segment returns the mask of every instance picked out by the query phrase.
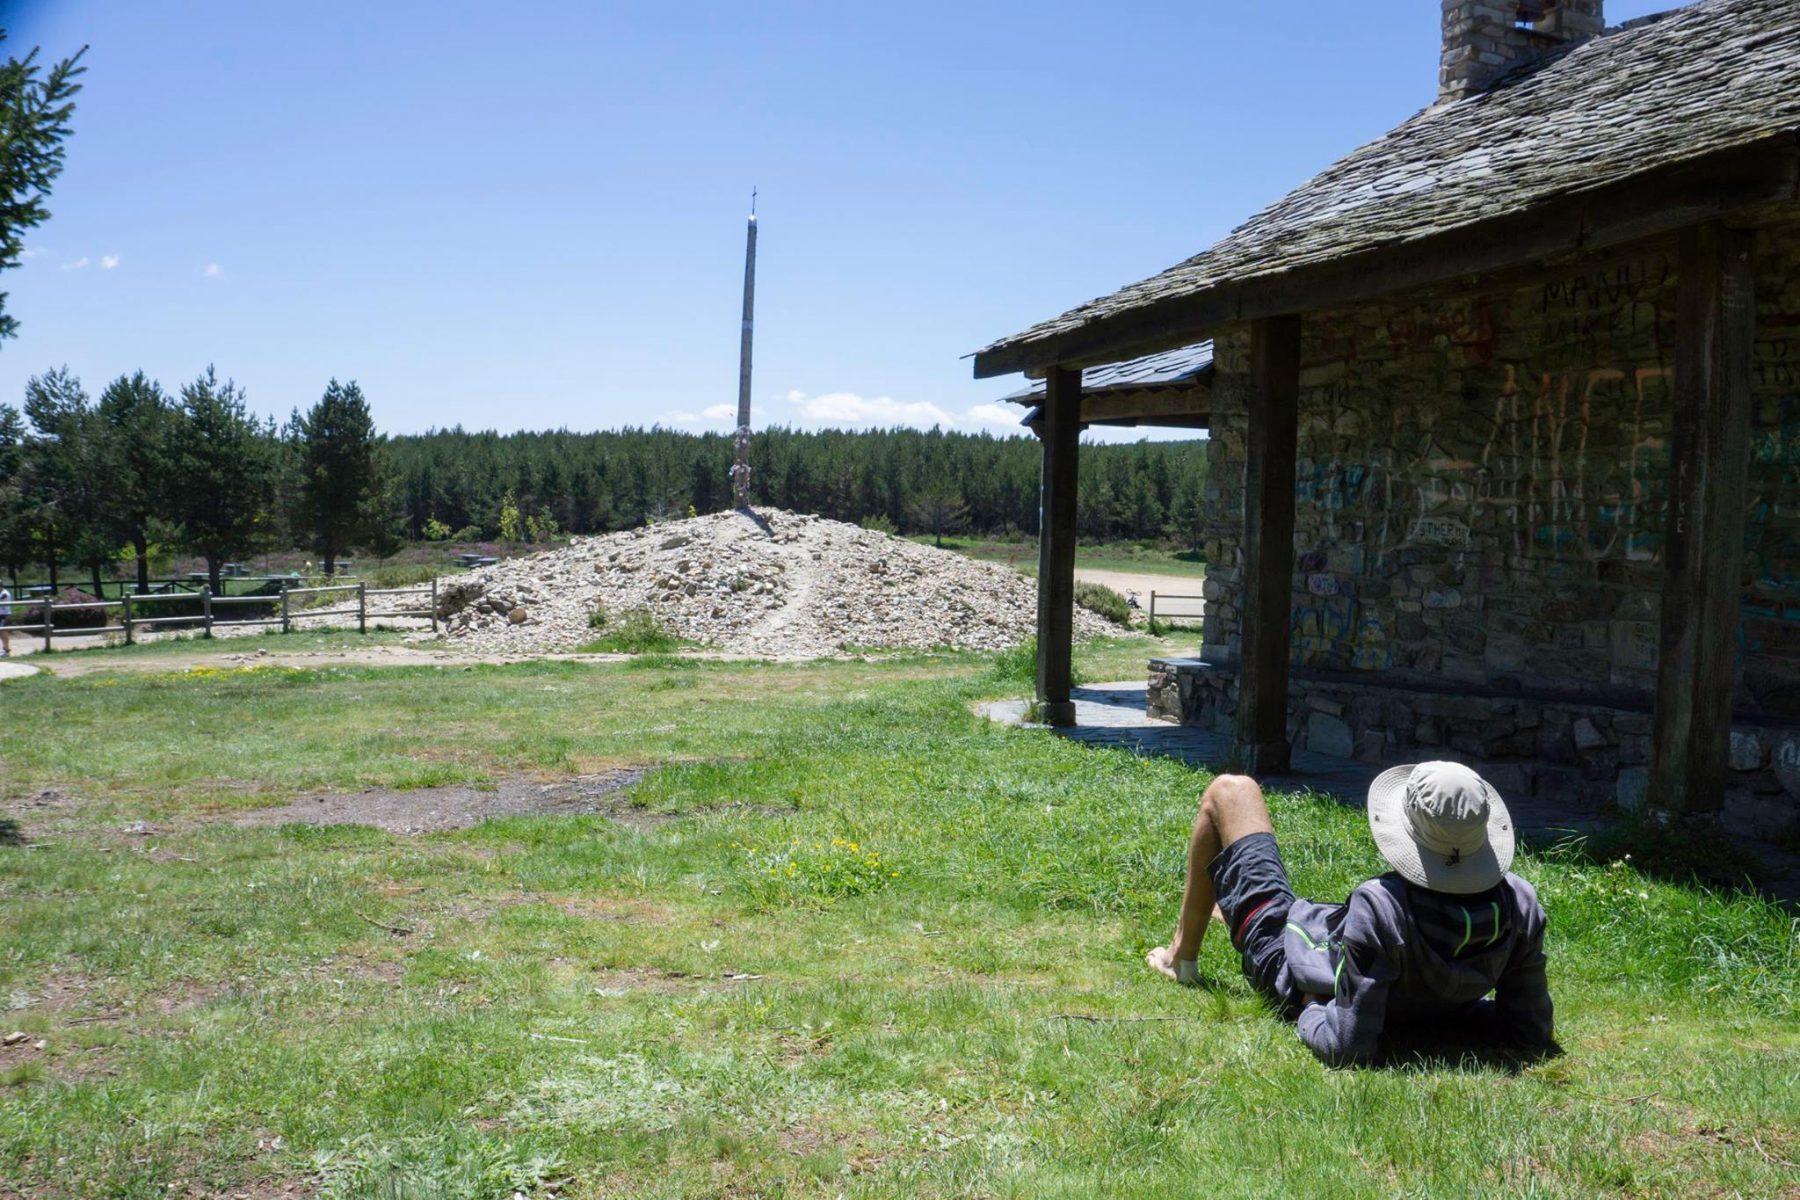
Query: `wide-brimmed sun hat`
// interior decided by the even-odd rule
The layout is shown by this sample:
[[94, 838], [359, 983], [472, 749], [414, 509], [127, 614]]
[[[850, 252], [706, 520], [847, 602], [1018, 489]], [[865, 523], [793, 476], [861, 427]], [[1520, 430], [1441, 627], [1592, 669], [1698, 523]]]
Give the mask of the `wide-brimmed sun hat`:
[[1453, 762], [1436, 761], [1393, 767], [1379, 775], [1369, 789], [1367, 806], [1371, 831], [1381, 856], [1405, 879], [1430, 889], [1453, 894], [1479, 893], [1496, 885], [1511, 865], [1515, 848], [1515, 834], [1509, 812], [1498, 792], [1472, 769]]

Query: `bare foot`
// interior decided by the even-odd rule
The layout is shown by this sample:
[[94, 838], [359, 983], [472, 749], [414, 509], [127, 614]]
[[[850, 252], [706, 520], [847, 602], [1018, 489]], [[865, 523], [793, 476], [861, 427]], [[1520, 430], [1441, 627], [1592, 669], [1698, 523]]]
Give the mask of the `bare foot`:
[[1198, 984], [1199, 980], [1196, 963], [1192, 960], [1178, 960], [1172, 947], [1160, 946], [1147, 953], [1145, 961], [1148, 965], [1168, 978], [1184, 985]]

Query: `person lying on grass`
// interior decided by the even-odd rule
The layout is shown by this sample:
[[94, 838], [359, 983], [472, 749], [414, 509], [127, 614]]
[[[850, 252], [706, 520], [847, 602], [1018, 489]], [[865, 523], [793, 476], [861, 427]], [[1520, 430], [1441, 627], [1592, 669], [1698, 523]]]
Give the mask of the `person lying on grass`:
[[1193, 828], [1182, 904], [1174, 939], [1145, 956], [1151, 967], [1182, 984], [1199, 982], [1195, 960], [1211, 918], [1224, 922], [1250, 983], [1298, 1023], [1299, 1036], [1330, 1066], [1372, 1062], [1384, 1027], [1408, 1025], [1434, 1033], [1495, 1035], [1530, 1051], [1545, 1051], [1553, 1045], [1553, 1008], [1546, 981], [1545, 914], [1531, 885], [1509, 871], [1515, 836], [1506, 807], [1492, 786], [1465, 765], [1429, 762], [1386, 770], [1370, 787], [1367, 812], [1377, 848], [1393, 871], [1359, 885], [1343, 905], [1297, 899], [1289, 884], [1262, 792], [1252, 779], [1222, 774], [1205, 790]]

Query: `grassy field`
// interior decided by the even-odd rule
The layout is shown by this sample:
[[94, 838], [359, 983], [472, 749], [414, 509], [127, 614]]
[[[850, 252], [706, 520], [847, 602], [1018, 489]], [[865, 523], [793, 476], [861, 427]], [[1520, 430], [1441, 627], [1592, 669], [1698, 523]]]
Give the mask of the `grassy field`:
[[[977, 656], [903, 656], [880, 662], [758, 666], [653, 656], [630, 663], [424, 669], [196, 670], [29, 679], [0, 687], [0, 957], [0, 1023], [28, 1039], [0, 1049], [0, 1196], [158, 1197], [1045, 1196], [1800, 1196], [1800, 949], [1793, 920], [1773, 906], [1655, 879], [1563, 846], [1520, 856], [1550, 909], [1551, 977], [1564, 1056], [1530, 1066], [1415, 1048], [1370, 1071], [1327, 1072], [1249, 992], [1216, 933], [1201, 956], [1205, 987], [1184, 991], [1149, 973], [1140, 956], [1169, 932], [1200, 773], [986, 723], [971, 703], [1024, 690], [1018, 674]], [[564, 780], [629, 767], [650, 768], [608, 814], [498, 819], [464, 830], [409, 837], [351, 825], [236, 826], [236, 818], [311, 793], [395, 789], [395, 804], [430, 804], [430, 789]], [[1306, 795], [1273, 798], [1299, 890], [1337, 896], [1378, 867], [1361, 814]], [[1136, 638], [1081, 651], [1090, 678], [1138, 677], [1153, 644]]]
[[[1198, 579], [1205, 576], [1205, 563], [1191, 552], [1170, 550], [1127, 542], [1082, 542], [1077, 547], [1076, 569], [1103, 570]], [[1014, 541], [961, 537], [943, 539], [943, 547], [982, 560], [1006, 563], [1027, 574], [1036, 576], [1038, 547], [1036, 540]], [[928, 535], [916, 535], [909, 539], [924, 545], [934, 545], [936, 540]]]

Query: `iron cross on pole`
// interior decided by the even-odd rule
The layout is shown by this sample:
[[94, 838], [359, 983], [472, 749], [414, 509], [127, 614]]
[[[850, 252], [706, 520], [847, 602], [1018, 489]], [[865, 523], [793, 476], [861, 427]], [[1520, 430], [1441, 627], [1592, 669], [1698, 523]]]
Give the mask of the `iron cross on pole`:
[[745, 510], [749, 508], [752, 470], [749, 461], [750, 439], [753, 321], [756, 248], [757, 239], [756, 192], [753, 188], [751, 212], [748, 221], [740, 354], [740, 370], [734, 462], [730, 472], [733, 486], [734, 507]]

